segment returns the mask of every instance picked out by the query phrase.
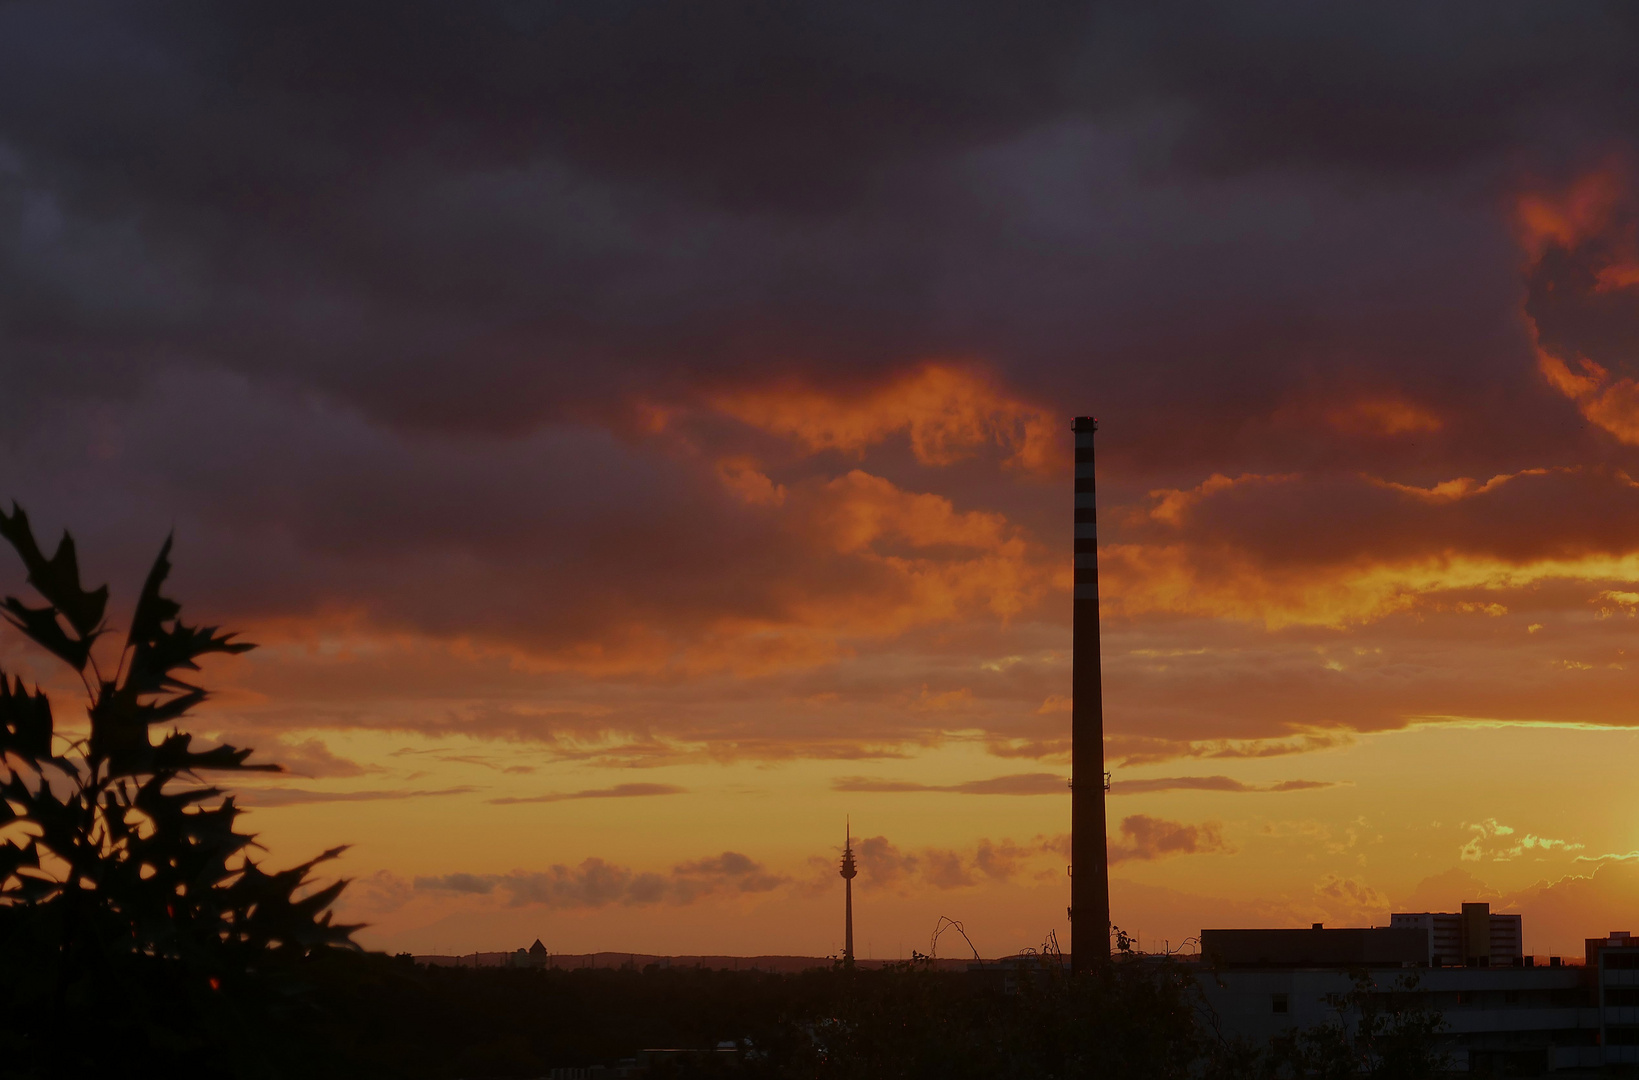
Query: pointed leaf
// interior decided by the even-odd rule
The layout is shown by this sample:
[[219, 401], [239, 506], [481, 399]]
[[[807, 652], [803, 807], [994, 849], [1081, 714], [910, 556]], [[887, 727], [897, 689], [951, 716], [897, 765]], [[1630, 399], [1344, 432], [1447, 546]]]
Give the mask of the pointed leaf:
[[145, 581], [134, 612], [127, 645], [133, 647], [140, 642], [150, 640], [159, 634], [163, 623], [173, 619], [180, 613], [180, 605], [161, 595], [160, 590], [171, 569], [168, 557], [175, 537], [168, 536]]
[[64, 617], [80, 638], [88, 642], [95, 637], [107, 604], [108, 590], [106, 585], [87, 592], [81, 585], [75, 545], [70, 534], [65, 531], [52, 559], [45, 559], [35, 540], [26, 513], [14, 503], [10, 517], [0, 511], [0, 536], [4, 536], [18, 552], [28, 572], [28, 580]]
[[123, 692], [135, 696], [156, 693], [169, 689], [196, 691], [196, 687], [173, 677], [171, 673], [177, 669], [198, 670], [197, 658], [212, 653], [238, 654], [254, 648], [253, 644], [233, 641], [234, 633], [218, 634], [216, 627], [190, 627], [177, 620], [170, 629], [160, 628], [151, 635], [139, 640], [134, 649]]
[[10, 622], [33, 640], [67, 662], [78, 671], [83, 670], [89, 657], [91, 641], [71, 638], [63, 629], [58, 619], [58, 609], [54, 607], [30, 608], [14, 597], [7, 596], [0, 604]]
[[135, 721], [146, 727], [170, 722], [180, 718], [195, 706], [203, 702], [207, 696], [203, 689], [194, 688], [186, 692], [168, 698], [150, 703], [137, 705], [132, 708], [131, 715]]
[[43, 692], [28, 693], [20, 677], [13, 682], [0, 670], [0, 752], [10, 752], [34, 763], [51, 757], [51, 740], [53, 732], [53, 722], [49, 700]]
[[191, 751], [191, 735], [174, 731], [156, 749], [154, 761], [155, 768], [188, 771], [203, 769], [228, 769], [254, 771], [280, 772], [284, 769], [278, 764], [245, 765], [245, 760], [254, 752], [251, 748], [240, 749], [226, 744], [204, 751]]

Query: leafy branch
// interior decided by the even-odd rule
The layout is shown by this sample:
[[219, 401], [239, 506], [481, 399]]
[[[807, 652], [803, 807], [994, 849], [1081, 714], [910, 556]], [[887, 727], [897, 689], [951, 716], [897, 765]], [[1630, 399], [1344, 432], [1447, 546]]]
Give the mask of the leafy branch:
[[59, 1000], [77, 980], [96, 977], [127, 956], [175, 962], [213, 988], [249, 970], [270, 950], [299, 957], [330, 946], [352, 947], [353, 925], [335, 924], [330, 908], [348, 882], [342, 879], [304, 895], [313, 867], [342, 853], [340, 846], [292, 869], [269, 873], [249, 854], [255, 836], [238, 831], [235, 800], [198, 774], [279, 770], [279, 765], [246, 765], [251, 750], [224, 745], [199, 751], [174, 725], [209, 696], [191, 677], [207, 654], [240, 654], [254, 647], [215, 627], [183, 623], [179, 604], [161, 592], [172, 568], [167, 538], [142, 588], [117, 665], [106, 675], [93, 656], [94, 645], [107, 633], [108, 589], [83, 587], [73, 538], [65, 533], [49, 559], [37, 543], [26, 514], [14, 504], [9, 515], [0, 510], [0, 535], [14, 547], [43, 606], [5, 596], [0, 611], [10, 624], [75, 671], [87, 690], [90, 736], [81, 742], [58, 735], [47, 694], [0, 670], [0, 837], [0, 934], [54, 932]]

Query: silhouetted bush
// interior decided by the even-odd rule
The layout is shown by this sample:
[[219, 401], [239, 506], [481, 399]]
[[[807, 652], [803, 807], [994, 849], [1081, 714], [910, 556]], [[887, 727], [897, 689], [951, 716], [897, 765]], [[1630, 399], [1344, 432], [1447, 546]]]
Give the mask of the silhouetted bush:
[[88, 734], [73, 740], [57, 730], [47, 695], [0, 671], [0, 749], [5, 771], [0, 823], [7, 837], [0, 845], [0, 1029], [7, 1075], [70, 1076], [111, 1068], [194, 1076], [274, 1075], [284, 1047], [277, 1022], [302, 1010], [288, 972], [328, 946], [350, 945], [351, 927], [332, 924], [329, 909], [345, 882], [302, 894], [312, 867], [342, 851], [336, 848], [301, 866], [269, 874], [248, 853], [255, 838], [234, 828], [239, 812], [231, 797], [197, 779], [199, 772], [278, 768], [247, 765], [250, 751], [226, 746], [200, 751], [175, 727], [155, 741], [150, 730], [174, 724], [208, 695], [183, 677], [204, 655], [251, 649], [213, 627], [188, 626], [162, 588], [170, 569], [167, 539], [142, 589], [112, 672], [103, 671], [94, 652], [106, 633], [107, 588], [83, 589], [73, 540], [66, 532], [51, 559], [44, 556], [21, 508], [0, 514], [0, 534], [15, 548], [43, 607], [7, 595], [0, 607], [9, 622], [75, 672], [87, 692]]

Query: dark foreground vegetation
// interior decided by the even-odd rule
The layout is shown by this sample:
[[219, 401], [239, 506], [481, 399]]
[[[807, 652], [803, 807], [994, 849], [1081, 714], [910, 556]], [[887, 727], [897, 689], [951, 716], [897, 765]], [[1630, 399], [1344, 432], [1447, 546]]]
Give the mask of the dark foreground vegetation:
[[[103, 1032], [119, 1032], [118, 1041], [80, 1046], [77, 1056], [89, 1069], [145, 1060], [151, 1070], [174, 1061], [177, 1075], [237, 1077], [390, 1077], [417, 1078], [540, 1077], [554, 1068], [611, 1065], [655, 1048], [692, 1048], [703, 1052], [654, 1059], [648, 1077], [843, 1078], [1097, 1078], [1247, 1080], [1281, 1077], [1374, 1077], [1412, 1080], [1437, 1074], [1429, 1028], [1389, 1017], [1370, 1039], [1350, 1038], [1338, 1027], [1272, 1047], [1233, 1047], [1212, 1038], [1180, 969], [1138, 961], [1078, 980], [1054, 968], [1017, 981], [1012, 994], [1000, 982], [909, 966], [880, 971], [817, 970], [797, 975], [684, 969], [574, 971], [428, 968], [378, 954], [328, 950], [285, 970], [264, 971], [265, 984], [202, 996], [156, 971], [147, 994], [124, 1002], [133, 1014]], [[57, 1076], [61, 1049], [42, 1046], [34, 1070], [5, 1075]], [[28, 1036], [9, 1023], [1, 1036], [14, 1048]], [[113, 1001], [98, 1006], [103, 1026], [117, 1013]]]
[[[817, 971], [796, 975], [680, 969], [561, 971], [427, 968], [379, 955], [331, 951], [275, 974], [282, 986], [275, 993], [238, 991], [191, 998], [158, 978], [150, 989], [168, 1004], [144, 1010], [144, 1025], [127, 1025], [121, 1043], [82, 1055], [88, 1064], [114, 1066], [140, 1047], [153, 1066], [172, 1053], [187, 1075], [441, 1078], [542, 1076], [553, 1068], [610, 1064], [652, 1048], [710, 1048], [733, 1041], [735, 1051], [679, 1056], [654, 1063], [649, 1076], [834, 1077], [1181, 1077], [1191, 1057], [1190, 1022], [1177, 998], [1148, 983], [1089, 980], [1011, 996], [949, 973], [907, 970], [876, 972]], [[54, 1075], [46, 1055], [36, 1075]], [[6, 1031], [11, 1045], [26, 1033]]]
[[199, 748], [174, 725], [207, 695], [187, 677], [202, 656], [250, 648], [214, 628], [188, 625], [162, 590], [170, 569], [168, 541], [138, 595], [122, 645], [105, 621], [109, 590], [82, 587], [74, 544], [66, 534], [48, 559], [16, 507], [0, 523], [42, 604], [5, 596], [0, 611], [17, 630], [71, 670], [85, 690], [89, 730], [59, 729], [46, 694], [0, 673], [0, 1077], [110, 1076], [215, 1078], [534, 1077], [554, 1069], [606, 1065], [654, 1048], [695, 1048], [703, 1052], [653, 1057], [646, 1075], [811, 1078], [1103, 1078], [1228, 1080], [1366, 1075], [1418, 1080], [1438, 1064], [1431, 1039], [1438, 1021], [1414, 1003], [1260, 1048], [1218, 1041], [1183, 965], [1129, 956], [1073, 980], [1052, 957], [977, 976], [939, 972], [914, 963], [879, 971], [819, 970], [797, 975], [651, 968], [643, 971], [428, 968], [359, 950], [328, 910], [346, 883], [314, 884], [309, 872], [338, 848], [294, 868], [269, 872], [255, 858], [254, 836], [237, 831], [234, 798], [200, 777], [246, 770], [249, 749]]

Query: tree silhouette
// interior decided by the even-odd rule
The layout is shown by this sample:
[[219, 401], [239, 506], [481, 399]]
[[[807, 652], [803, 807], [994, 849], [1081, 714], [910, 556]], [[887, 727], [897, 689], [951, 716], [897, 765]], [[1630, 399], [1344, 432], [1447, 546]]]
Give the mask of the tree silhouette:
[[[171, 568], [167, 538], [144, 584], [112, 674], [101, 668], [93, 650], [107, 633], [108, 588], [82, 588], [74, 541], [66, 531], [50, 559], [43, 555], [24, 512], [14, 504], [10, 516], [0, 510], [0, 533], [21, 556], [28, 582], [46, 603], [35, 608], [7, 595], [0, 611], [13, 626], [76, 671], [88, 696], [89, 733], [73, 739], [57, 731], [47, 694], [0, 670], [0, 795], [0, 962], [7, 970], [8, 1024], [37, 1045], [72, 1028], [71, 1017], [104, 1007], [138, 1027], [149, 1044], [188, 1044], [191, 1021], [271, 967], [330, 946], [351, 946], [354, 926], [334, 924], [329, 909], [347, 882], [310, 889], [313, 866], [341, 853], [339, 846], [291, 869], [269, 873], [251, 856], [255, 836], [237, 831], [234, 798], [199, 778], [200, 772], [278, 771], [278, 765], [246, 765], [250, 750], [225, 745], [200, 751], [173, 725], [208, 695], [183, 677], [205, 655], [241, 653], [253, 647], [214, 627], [185, 624], [178, 604], [161, 593]], [[165, 1001], [133, 1000], [158, 986]]]

